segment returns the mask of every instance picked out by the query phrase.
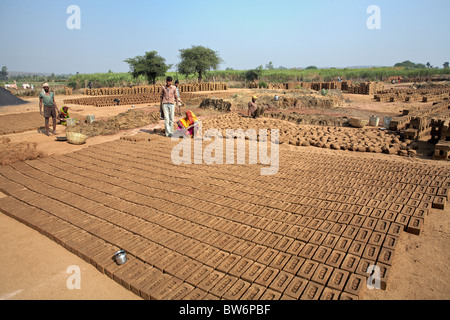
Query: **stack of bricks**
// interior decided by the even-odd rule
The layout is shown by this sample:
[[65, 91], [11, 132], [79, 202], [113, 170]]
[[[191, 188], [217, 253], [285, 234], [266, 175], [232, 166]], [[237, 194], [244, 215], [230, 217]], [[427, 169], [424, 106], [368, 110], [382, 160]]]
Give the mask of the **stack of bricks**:
[[394, 117], [390, 124], [390, 130], [397, 131], [405, 131], [405, 139], [418, 140], [432, 140], [436, 141], [443, 140], [450, 140], [447, 133], [448, 121], [450, 117], [450, 106], [445, 101], [426, 108], [416, 108], [407, 110], [403, 110], [403, 115], [399, 117]]
[[[84, 94], [92, 97], [87, 98], [71, 99], [64, 100], [64, 104], [93, 105], [99, 107], [112, 106], [117, 105], [117, 100], [120, 100], [119, 104], [124, 105], [154, 103], [159, 103], [162, 86], [156, 85], [154, 86], [140, 86], [132, 87], [110, 88], [88, 89], [84, 89]], [[227, 84], [223, 83], [200, 83], [198, 84], [181, 84], [179, 87], [182, 100], [187, 101], [191, 99], [193, 92], [209, 91], [228, 90]]]
[[[95, 96], [122, 95], [150, 94], [155, 93], [160, 93], [161, 91], [162, 85], [151, 85], [147, 86], [123, 87], [106, 88], [90, 89], [84, 89], [83, 93], [84, 95]], [[199, 83], [197, 84], [180, 84], [179, 88], [181, 92], [194, 92], [209, 91], [228, 90], [228, 85], [225, 83]]]
[[73, 89], [69, 87], [65, 87], [65, 95], [72, 95], [73, 91]]
[[439, 119], [433, 118], [430, 125], [431, 127], [431, 139], [435, 141], [443, 140], [446, 141], [450, 141], [450, 130], [449, 128], [450, 122], [448, 119], [442, 120], [444, 119]]
[[435, 88], [404, 89], [394, 89], [384, 90], [380, 91], [374, 95], [374, 99], [378, 101], [387, 102], [403, 101], [407, 102], [418, 101], [425, 102], [429, 102], [447, 100], [450, 98], [450, 85], [446, 85]]
[[[116, 95], [100, 96], [84, 98], [72, 99], [65, 99], [63, 104], [88, 105], [92, 105], [98, 107], [102, 107], [113, 106], [118, 105], [117, 101], [120, 100], [119, 105], [131, 105], [137, 104], [158, 103], [160, 102], [160, 93], [147, 93], [143, 94], [138, 94]], [[192, 97], [192, 93], [180, 93], [182, 101], [189, 101]]]
[[322, 89], [329, 90], [346, 90], [353, 85], [351, 81], [333, 81], [329, 82], [291, 82], [280, 84], [269, 84], [269, 89], [280, 89], [291, 90], [299, 88], [312, 89], [310, 90], [321, 91]]
[[443, 81], [450, 81], [450, 76], [448, 75], [440, 75], [442, 76], [432, 77], [425, 77], [411, 78], [407, 78], [402, 81], [403, 82], [412, 82], [417, 83], [424, 82]]
[[350, 94], [372, 95], [373, 95], [384, 89], [384, 83], [382, 82], [363, 82], [365, 83], [361, 83], [358, 85], [349, 86], [347, 90]]
[[433, 155], [433, 159], [440, 160], [445, 160], [450, 161], [450, 120], [446, 119], [445, 120], [439, 119], [431, 119], [431, 138], [433, 141], [437, 141]]
[[270, 83], [269, 83], [267, 88], [270, 90], [278, 90], [282, 89], [284, 90], [286, 89], [286, 85], [283, 83], [276, 84]]

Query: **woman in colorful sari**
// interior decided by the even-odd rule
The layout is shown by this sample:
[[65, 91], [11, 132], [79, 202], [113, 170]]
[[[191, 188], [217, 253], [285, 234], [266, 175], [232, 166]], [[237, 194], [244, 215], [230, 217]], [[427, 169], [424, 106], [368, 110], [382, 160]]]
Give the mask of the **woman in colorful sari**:
[[60, 124], [62, 125], [66, 125], [66, 119], [69, 118], [70, 118], [68, 110], [69, 108], [67, 106], [63, 106], [60, 112], [59, 113]]
[[198, 127], [198, 119], [192, 111], [188, 110], [187, 112], [186, 110], [186, 117], [181, 119], [177, 122], [178, 127], [178, 131], [186, 136], [195, 137]]

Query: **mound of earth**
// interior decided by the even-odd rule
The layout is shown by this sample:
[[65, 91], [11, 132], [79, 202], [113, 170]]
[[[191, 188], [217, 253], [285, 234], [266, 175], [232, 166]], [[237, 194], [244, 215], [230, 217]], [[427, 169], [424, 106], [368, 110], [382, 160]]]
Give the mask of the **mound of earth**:
[[222, 99], [219, 99], [205, 98], [200, 105], [201, 110], [202, 109], [208, 109], [213, 110], [224, 111], [226, 112], [231, 111], [232, 104], [229, 102]]
[[66, 132], [75, 132], [84, 134], [91, 137], [102, 135], [110, 135], [122, 130], [127, 130], [142, 127], [159, 122], [160, 112], [146, 113], [141, 110], [128, 110], [128, 111], [117, 115], [107, 120], [97, 120], [89, 124], [87, 123], [82, 123], [72, 126], [67, 127]]
[[21, 161], [32, 160], [44, 157], [45, 155], [44, 153], [37, 150], [37, 144], [35, 143], [19, 142], [21, 143], [11, 143], [9, 138], [4, 137], [0, 139], [0, 165], [8, 165], [15, 162]]
[[[270, 111], [292, 109], [332, 109], [340, 106], [345, 102], [342, 94], [330, 91], [324, 96], [319, 93], [301, 90], [285, 91], [285, 92], [266, 90], [261, 90], [257, 91], [254, 91], [250, 94], [237, 94], [228, 99], [224, 99], [232, 104], [230, 110], [237, 111], [247, 110], [249, 101], [254, 94], [258, 97], [257, 102], [259, 107], [264, 107], [264, 109]], [[279, 96], [277, 101], [274, 96]]]
[[9, 91], [4, 88], [0, 87], [0, 106], [7, 106], [20, 105], [30, 103], [15, 96]]

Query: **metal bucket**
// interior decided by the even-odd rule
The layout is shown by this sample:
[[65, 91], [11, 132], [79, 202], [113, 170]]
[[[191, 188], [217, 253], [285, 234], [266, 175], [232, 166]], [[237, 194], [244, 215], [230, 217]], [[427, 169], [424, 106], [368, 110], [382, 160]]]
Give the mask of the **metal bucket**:
[[95, 115], [87, 115], [86, 118], [88, 124], [89, 124], [95, 121]]
[[390, 128], [390, 124], [392, 120], [392, 117], [384, 117], [384, 126], [387, 130], [388, 129]]
[[371, 116], [369, 119], [369, 125], [371, 126], [378, 127], [379, 123], [379, 117], [375, 116]]
[[118, 265], [122, 265], [126, 263], [127, 261], [127, 255], [125, 251], [123, 250], [121, 250], [117, 252], [114, 257], [115, 257], [115, 260]]
[[75, 126], [76, 124], [76, 119], [72, 118], [67, 118], [66, 121], [67, 126]]

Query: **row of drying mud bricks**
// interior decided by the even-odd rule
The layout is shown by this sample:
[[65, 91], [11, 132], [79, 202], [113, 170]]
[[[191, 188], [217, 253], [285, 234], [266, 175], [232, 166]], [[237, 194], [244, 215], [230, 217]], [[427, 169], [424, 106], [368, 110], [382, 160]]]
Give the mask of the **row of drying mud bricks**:
[[[94, 266], [100, 271], [126, 288], [145, 299], [161, 300], [180, 299], [198, 300], [203, 298], [214, 300], [222, 298], [231, 300], [244, 299], [320, 299], [357, 299], [365, 283], [365, 277], [354, 272], [360, 260], [357, 256], [349, 256], [344, 259], [344, 252], [335, 251], [328, 265], [314, 260], [298, 257], [291, 261], [284, 270], [258, 263], [248, 259], [220, 252], [224, 256], [218, 257], [204, 248], [181, 243], [179, 250], [185, 254], [177, 254], [154, 243], [144, 242], [137, 245], [132, 237], [121, 248], [109, 242], [109, 234], [115, 233], [117, 239], [121, 234], [119, 229], [102, 229], [99, 236], [58, 219], [41, 210], [33, 208], [11, 197], [2, 202], [2, 211], [35, 229]], [[117, 265], [111, 257], [120, 249], [125, 249], [128, 253], [128, 263], [122, 266]], [[341, 264], [343, 259], [342, 269], [334, 268], [332, 264]], [[382, 272], [383, 278], [390, 266], [386, 265]], [[142, 246], [145, 248], [144, 253], [137, 253]], [[90, 226], [88, 230], [94, 230], [96, 226]], [[327, 258], [330, 252], [322, 252]], [[361, 270], [366, 271], [364, 263]], [[100, 234], [106, 234], [104, 240]], [[29, 216], [34, 217], [30, 222]]]
[[[303, 246], [291, 249], [298, 253], [288, 262], [282, 260], [287, 256], [280, 254], [273, 260], [277, 266], [284, 263], [284, 267], [271, 267], [251, 259], [240, 259], [235, 268], [232, 259], [238, 259], [235, 255], [228, 255], [225, 262], [217, 263], [218, 255], [209, 256], [201, 249], [189, 248], [189, 243], [178, 246], [179, 254], [166, 251], [151, 250], [148, 256], [139, 254], [139, 245], [131, 238], [125, 242], [124, 249], [130, 253], [128, 264], [118, 267], [110, 258], [119, 248], [103, 242], [102, 238], [95, 237], [83, 230], [74, 231], [74, 236], [68, 236], [65, 230], [50, 229], [49, 236], [69, 250], [90, 262], [107, 275], [125, 287], [146, 299], [163, 299], [193, 297], [198, 300], [203, 297], [233, 299], [255, 298], [290, 299], [322, 299], [351, 298], [356, 299], [365, 286], [368, 266], [376, 264], [381, 270], [381, 288], [386, 286], [392, 261], [392, 254], [397, 244], [400, 231], [405, 227], [411, 232], [420, 231], [420, 217], [410, 211], [403, 211], [402, 218], [413, 219], [414, 223], [401, 221], [395, 224], [384, 221], [377, 223], [378, 219], [374, 217], [359, 223], [372, 232], [355, 234], [357, 230], [356, 226], [338, 230], [333, 228], [330, 233], [334, 238], [330, 237], [321, 248], [314, 246], [314, 241], [318, 241], [313, 234], [302, 234], [301, 238], [306, 240]], [[39, 223], [38, 229], [48, 231], [46, 227], [54, 228], [58, 223], [41, 218], [38, 211], [33, 208], [33, 220], [29, 223]], [[448, 193], [440, 180], [440, 189], [425, 184], [417, 192], [431, 195]], [[87, 230], [95, 234], [105, 234], [105, 241], [117, 242], [107, 236], [122, 238], [119, 230], [113, 229], [102, 232], [95, 232], [95, 226], [88, 226]], [[10, 199], [3, 199], [1, 209], [11, 209], [28, 217], [26, 208], [17, 208], [20, 203], [9, 203]], [[371, 216], [376, 212], [381, 215], [384, 201], [372, 200], [367, 206], [372, 209]], [[184, 265], [190, 268], [189, 263], [201, 264], [201, 268], [186, 275]], [[369, 244], [363, 252], [362, 246], [352, 245], [352, 238]], [[340, 218], [342, 223], [349, 223], [350, 215], [345, 215]], [[308, 224], [312, 231], [319, 227]], [[149, 243], [143, 243], [141, 247], [149, 248]], [[399, 186], [395, 190], [399, 192], [405, 188]], [[383, 247], [377, 246], [380, 241], [384, 243]], [[313, 221], [301, 220], [301, 224]], [[342, 235], [342, 241], [337, 240]]]
[[420, 89], [416, 90], [392, 90], [379, 92], [373, 96], [376, 101], [388, 102], [402, 101], [409, 102], [414, 101], [429, 102], [445, 100], [450, 98], [450, 89]]
[[[50, 217], [41, 216], [42, 211], [33, 209], [34, 220], [27, 223], [88, 262], [123, 286], [145, 299], [181, 299], [190, 296], [195, 299], [207, 298], [214, 299], [222, 298], [235, 300], [240, 299], [357, 299], [366, 284], [368, 266], [377, 265], [381, 272], [381, 288], [385, 290], [388, 279], [394, 250], [398, 243], [398, 237], [402, 229], [401, 224], [391, 225], [387, 231], [381, 223], [375, 226], [374, 232], [356, 235], [356, 239], [368, 242], [367, 249], [362, 250], [363, 246], [352, 245], [351, 238], [335, 236], [331, 233], [325, 245], [319, 248], [313, 243], [315, 239], [292, 249], [297, 253], [291, 256], [279, 254], [272, 260], [275, 265], [271, 266], [234, 255], [227, 255], [223, 252], [209, 254], [204, 249], [193, 246], [182, 251], [183, 244], [179, 248], [184, 254], [171, 253], [167, 250], [159, 250], [156, 244], [153, 249], [149, 247], [150, 243], [142, 243], [150, 254], [139, 254], [135, 242], [130, 239], [131, 248], [126, 245], [122, 248], [129, 252], [129, 262], [123, 266], [116, 265], [110, 257], [120, 249], [102, 238]], [[3, 203], [2, 209], [8, 210], [10, 206], [15, 211], [20, 203]], [[27, 207], [20, 209], [20, 214], [27, 215]], [[269, 250], [261, 256], [266, 259], [273, 250]], [[376, 241], [386, 243], [382, 248], [376, 245]], [[347, 233], [357, 228], [351, 228], [342, 232]], [[225, 260], [216, 255], [225, 254]], [[202, 267], [190, 271], [195, 265]], [[120, 230], [111, 230], [115, 234]]]
[[[354, 85], [352, 81], [333, 81], [331, 82], [294, 82], [286, 83], [281, 85], [281, 89], [292, 90], [300, 87], [317, 91], [321, 91], [322, 89], [329, 90], [339, 90], [346, 91], [351, 94], [371, 95], [383, 90], [385, 85], [381, 82], [367, 82], [356, 85]], [[280, 89], [280, 85], [269, 85], [269, 89]]]
[[[273, 261], [281, 265], [276, 267], [271, 267], [246, 258], [225, 254], [225, 260], [207, 251], [195, 247], [187, 248], [184, 255], [172, 253], [155, 245], [153, 249], [146, 243], [147, 252], [135, 255], [136, 249], [126, 245], [122, 248], [129, 253], [129, 262], [123, 266], [117, 266], [111, 258], [119, 248], [91, 234], [70, 225], [55, 228], [55, 221], [41, 220], [32, 226], [78, 256], [97, 267], [97, 269], [128, 289], [145, 299], [160, 299], [183, 298], [196, 290], [202, 296], [192, 295], [197, 299], [207, 296], [211, 299], [223, 298], [232, 300], [245, 299], [356, 299], [365, 285], [367, 267], [375, 262], [353, 255], [346, 255], [345, 252], [324, 247], [313, 254], [314, 245], [305, 245], [300, 256], [296, 256], [287, 263], [283, 261], [288, 255], [279, 255]], [[381, 270], [383, 288], [391, 266], [378, 264]], [[351, 240], [341, 242], [342, 247], [349, 247]], [[373, 252], [380, 253], [376, 247], [370, 247]], [[275, 251], [269, 249], [267, 256]], [[394, 246], [397, 238], [392, 237]]]
[[346, 90], [353, 85], [351, 81], [345, 81], [341, 82], [335, 81], [330, 82], [293, 82], [278, 84], [269, 84], [267, 89], [278, 89], [291, 90], [299, 88], [311, 89], [312, 90], [319, 91], [323, 89], [328, 90], [336, 89], [339, 90]]
[[[83, 94], [92, 96], [125, 95], [132, 95], [154, 93], [160, 93], [162, 89], [162, 85], [149, 86], [124, 87], [116, 88], [110, 88], [88, 89], [84, 89]], [[200, 83], [192, 85], [188, 84], [180, 84], [179, 89], [180, 93], [189, 92], [212, 91], [225, 90], [229, 89], [226, 83]]]
[[[102, 107], [113, 106], [117, 105], [116, 99], [120, 100], [119, 105], [131, 105], [136, 104], [157, 103], [161, 100], [160, 93], [147, 93], [145, 94], [116, 95], [108, 96], [102, 96], [87, 98], [72, 99], [68, 99], [64, 100], [64, 104], [89, 105], [93, 105], [97, 107]], [[181, 93], [180, 96], [183, 101], [187, 101], [192, 98], [192, 94], [188, 93]]]

